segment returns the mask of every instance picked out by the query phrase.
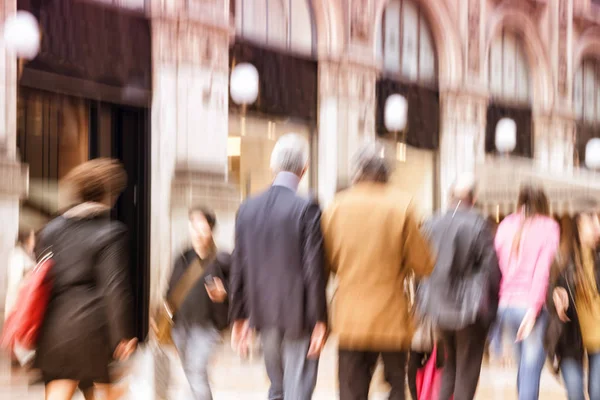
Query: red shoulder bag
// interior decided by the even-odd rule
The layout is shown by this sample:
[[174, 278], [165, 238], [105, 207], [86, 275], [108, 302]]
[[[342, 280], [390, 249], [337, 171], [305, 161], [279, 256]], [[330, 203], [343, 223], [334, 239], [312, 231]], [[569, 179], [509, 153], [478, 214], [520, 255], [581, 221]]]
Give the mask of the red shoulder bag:
[[49, 272], [54, 264], [52, 253], [49, 253], [42, 257], [34, 269], [23, 281], [18, 294], [16, 306], [8, 317], [5, 322], [0, 340], [0, 346], [7, 350], [13, 350], [16, 344], [24, 348], [31, 350], [35, 349], [40, 330], [48, 304], [52, 287], [52, 283], [50, 279]]

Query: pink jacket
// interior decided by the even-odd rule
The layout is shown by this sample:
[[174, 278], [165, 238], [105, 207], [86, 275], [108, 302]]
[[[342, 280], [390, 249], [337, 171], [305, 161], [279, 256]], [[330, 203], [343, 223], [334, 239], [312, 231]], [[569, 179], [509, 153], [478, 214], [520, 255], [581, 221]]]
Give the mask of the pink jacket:
[[529, 220], [523, 227], [519, 251], [513, 254], [513, 242], [522, 224], [524, 217], [519, 213], [511, 215], [504, 219], [498, 228], [495, 240], [495, 246], [502, 275], [500, 290], [500, 306], [511, 307], [524, 307], [539, 312], [545, 301], [547, 291], [550, 269], [555, 257], [560, 242], [560, 229], [558, 223], [549, 217], [537, 216]]

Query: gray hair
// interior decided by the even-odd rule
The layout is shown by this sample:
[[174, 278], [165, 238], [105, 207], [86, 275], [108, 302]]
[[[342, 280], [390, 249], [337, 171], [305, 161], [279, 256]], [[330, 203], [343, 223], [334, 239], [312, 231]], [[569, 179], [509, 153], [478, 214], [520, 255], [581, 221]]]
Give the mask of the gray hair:
[[477, 181], [473, 173], [462, 173], [456, 180], [452, 186], [451, 191], [451, 195], [454, 200], [460, 200], [473, 202], [475, 200], [477, 188]]
[[299, 134], [289, 133], [279, 138], [272, 152], [270, 164], [270, 168], [274, 173], [285, 172], [290, 172], [300, 176], [309, 163], [309, 145], [307, 140]]
[[390, 172], [391, 168], [384, 156], [384, 147], [377, 143], [367, 143], [359, 149], [354, 158], [355, 169], [354, 174], [354, 182], [365, 181], [369, 181], [386, 183], [389, 179]]

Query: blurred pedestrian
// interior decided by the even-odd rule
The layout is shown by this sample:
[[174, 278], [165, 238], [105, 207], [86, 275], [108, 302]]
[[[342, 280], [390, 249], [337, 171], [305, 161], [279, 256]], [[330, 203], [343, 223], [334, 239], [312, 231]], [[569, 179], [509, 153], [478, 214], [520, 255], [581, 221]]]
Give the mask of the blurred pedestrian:
[[347, 190], [339, 193], [324, 214], [322, 222], [325, 244], [327, 265], [340, 281], [334, 300], [332, 329], [339, 339], [339, 383], [341, 400], [367, 400], [373, 372], [379, 357], [383, 358], [385, 378], [391, 386], [390, 400], [405, 400], [405, 388], [407, 353], [410, 348], [413, 331], [410, 301], [405, 290], [405, 280], [413, 273], [419, 278], [427, 275], [433, 270], [433, 260], [426, 240], [422, 237], [418, 227], [418, 220], [408, 198], [389, 186], [389, 167], [378, 145], [370, 144], [363, 147], [356, 156], [356, 172], [353, 186]]
[[[571, 228], [567, 233], [569, 240], [568, 251], [554, 263], [551, 275], [551, 283], [546, 300], [550, 319], [546, 337], [546, 347], [550, 360], [555, 368], [555, 372], [561, 371], [569, 400], [585, 400], [585, 383], [584, 364], [588, 366], [587, 390], [590, 400], [600, 400], [600, 317], [600, 259], [596, 250], [600, 235], [597, 217], [589, 212], [579, 214], [573, 218]], [[587, 364], [583, 360], [587, 352]], [[565, 244], [566, 240], [561, 239], [561, 243]]]
[[35, 234], [33, 230], [23, 230], [19, 232], [15, 247], [12, 252], [8, 263], [7, 276], [8, 284], [5, 305], [5, 321], [13, 309], [17, 298], [18, 292], [24, 278], [34, 267], [36, 263], [34, 254], [35, 240]]
[[194, 400], [210, 400], [212, 397], [207, 370], [209, 361], [221, 339], [220, 331], [228, 327], [228, 307], [227, 292], [230, 263], [230, 255], [222, 252], [218, 253], [213, 238], [213, 230], [216, 224], [216, 217], [212, 211], [204, 207], [192, 207], [189, 212], [189, 227], [191, 246], [176, 259], [167, 294], [167, 300], [173, 307], [177, 301], [181, 304], [176, 309], [172, 309], [174, 324], [172, 331], [172, 337], [179, 354]]
[[302, 198], [295, 193], [309, 166], [309, 145], [305, 139], [295, 134], [288, 134], [281, 137], [275, 145], [271, 159], [271, 169], [275, 175], [273, 185], [266, 191], [247, 200], [240, 208], [237, 214], [235, 248], [231, 273], [231, 317], [234, 322], [231, 344], [243, 354], [247, 352], [250, 328], [259, 331], [268, 376], [271, 382], [269, 400], [307, 400], [311, 398], [316, 382], [319, 356], [326, 340], [327, 326], [326, 281], [322, 244], [321, 221], [321, 212], [316, 202]]
[[537, 400], [539, 396], [540, 379], [546, 356], [543, 344], [548, 320], [548, 314], [544, 307], [548, 288], [550, 271], [559, 247], [560, 231], [558, 223], [549, 216], [549, 205], [545, 193], [540, 189], [528, 185], [521, 188], [518, 199], [517, 212], [506, 217], [499, 226], [495, 240], [502, 276], [498, 320], [503, 330], [514, 343], [518, 365], [517, 386], [520, 400]]
[[494, 246], [492, 233], [489, 223], [474, 207], [476, 199], [476, 181], [469, 173], [458, 178], [452, 189], [452, 208], [433, 217], [423, 227], [437, 255], [436, 265], [433, 273], [426, 283], [426, 290], [420, 293], [417, 301], [422, 302], [421, 312], [432, 318], [433, 322], [440, 329], [446, 355], [439, 400], [470, 400], [474, 398], [479, 379], [489, 328], [495, 319], [497, 310], [501, 275]]
[[114, 360], [126, 360], [136, 348], [137, 341], [133, 333], [133, 307], [128, 265], [128, 247], [127, 232], [124, 224], [110, 219], [110, 210], [126, 185], [126, 174], [118, 162], [108, 159], [96, 159], [82, 164], [71, 171], [61, 183], [75, 195], [75, 205], [47, 225], [40, 234], [36, 248], [39, 257], [49, 250], [53, 253], [54, 264], [50, 272], [53, 283], [52, 291], [38, 341], [35, 367], [40, 370], [45, 383], [47, 400], [70, 400], [79, 385], [88, 399], [93, 399], [94, 384], [104, 385], [111, 399], [109, 364]]

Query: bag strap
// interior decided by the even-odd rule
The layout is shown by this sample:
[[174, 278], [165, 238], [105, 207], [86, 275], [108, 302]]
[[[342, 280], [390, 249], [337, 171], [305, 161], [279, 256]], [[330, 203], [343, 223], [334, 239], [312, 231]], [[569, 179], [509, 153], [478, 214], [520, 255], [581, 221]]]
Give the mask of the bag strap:
[[[191, 290], [202, 276], [203, 276], [204, 272], [200, 259], [196, 258], [193, 262], [189, 264], [184, 274], [177, 283], [171, 294], [167, 300], [170, 310], [173, 315], [176, 313]], [[183, 259], [187, 261], [184, 255]]]

